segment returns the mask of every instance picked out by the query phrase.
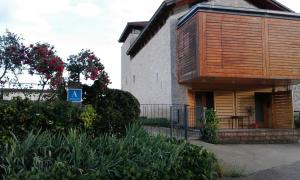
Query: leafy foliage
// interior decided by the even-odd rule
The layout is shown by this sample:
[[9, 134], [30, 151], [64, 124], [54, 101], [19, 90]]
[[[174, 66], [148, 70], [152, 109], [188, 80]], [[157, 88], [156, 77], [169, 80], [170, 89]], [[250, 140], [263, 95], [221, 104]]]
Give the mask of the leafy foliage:
[[[37, 43], [34, 45], [30, 45], [29, 51], [28, 54], [28, 58], [24, 63], [28, 65], [29, 65], [29, 73], [32, 75], [36, 75], [40, 76], [40, 82], [39, 82], [42, 88], [42, 90], [44, 90], [46, 85], [49, 85], [51, 89], [55, 89], [60, 85], [62, 84], [63, 80], [64, 63], [61, 58], [56, 55], [56, 51], [54, 50], [54, 46], [44, 43], [45, 44]], [[40, 100], [43, 93], [43, 91], [40, 95], [38, 100]]]
[[73, 82], [80, 82], [80, 75], [82, 74], [86, 80], [89, 79], [93, 80], [97, 80], [101, 82], [101, 86], [98, 87], [102, 89], [103, 90], [105, 90], [110, 82], [107, 74], [104, 69], [104, 67], [100, 61], [100, 58], [96, 57], [94, 53], [89, 50], [83, 50], [77, 55], [72, 55], [68, 58], [68, 62], [67, 69], [70, 73], [70, 75], [69, 80]]
[[100, 133], [106, 132], [113, 133], [119, 136], [121, 136], [125, 134], [126, 127], [134, 122], [138, 121], [140, 112], [140, 105], [137, 99], [133, 95], [128, 92], [113, 89], [109, 89], [105, 91], [103, 96], [94, 96], [98, 98], [98, 101], [94, 105], [96, 111], [98, 115], [97, 119], [95, 121], [94, 125], [95, 133], [102, 132]]
[[37, 134], [29, 133], [27, 137], [22, 142], [15, 137], [10, 144], [0, 147], [0, 174], [2, 174], [4, 179], [106, 179], [206, 179], [212, 179], [216, 177], [218, 169], [217, 161], [213, 154], [200, 147], [188, 144], [183, 141], [179, 141], [162, 137], [153, 137], [148, 135], [143, 129], [138, 126], [134, 125], [127, 131], [127, 135], [124, 138], [118, 139], [108, 136], [103, 136], [92, 138], [85, 134], [79, 133], [76, 131], [70, 131], [67, 135], [59, 134], [54, 134], [47, 132]]
[[96, 119], [97, 115], [93, 107], [94, 106], [88, 105], [86, 105], [83, 109], [83, 110], [80, 116], [81, 121], [84, 123], [84, 127], [88, 129], [89, 128], [93, 125], [94, 120]]
[[21, 136], [29, 132], [29, 131], [39, 129], [43, 131], [46, 130], [50, 130], [56, 132], [66, 131], [71, 128], [78, 128], [83, 127], [83, 123], [79, 120], [80, 110], [77, 106], [66, 102], [61, 101], [41, 102], [34, 102], [27, 100], [16, 99], [16, 100], [5, 102], [0, 102], [0, 136], [2, 137], [2, 141], [5, 141], [10, 136], [10, 132], [12, 132], [19, 136]]
[[217, 143], [218, 139], [217, 132], [219, 123], [219, 119], [218, 119], [215, 111], [211, 110], [207, 110], [205, 114], [205, 116], [206, 122], [204, 126], [204, 130], [203, 139], [207, 141], [208, 142], [213, 143]]
[[142, 124], [146, 126], [151, 126], [166, 127], [170, 127], [171, 123], [170, 120], [169, 120], [166, 118], [154, 118], [140, 117], [140, 119], [139, 119]]
[[22, 65], [22, 61], [26, 58], [26, 54], [27, 48], [20, 42], [22, 39], [21, 37], [11, 32], [7, 31], [4, 35], [0, 36], [0, 83], [3, 85], [5, 82], [10, 80], [8, 76], [6, 76], [9, 71], [14, 72], [18, 70], [21, 70]]
[[12, 132], [18, 135], [22, 135], [32, 130], [40, 130], [42, 131], [49, 130], [53, 132], [66, 132], [69, 128], [84, 129], [88, 130], [88, 134], [100, 135], [109, 132], [117, 135], [118, 136], [122, 136], [126, 133], [126, 128], [132, 123], [138, 120], [140, 111], [138, 101], [130, 93], [117, 90], [107, 90], [105, 96], [101, 96], [101, 100], [93, 106], [88, 104], [83, 107], [82, 108], [73, 104], [63, 101], [58, 100], [54, 101], [36, 102], [30, 101], [28, 100], [16, 99], [12, 101], [0, 101], [0, 135], [2, 135], [2, 141], [6, 141], [10, 134]]

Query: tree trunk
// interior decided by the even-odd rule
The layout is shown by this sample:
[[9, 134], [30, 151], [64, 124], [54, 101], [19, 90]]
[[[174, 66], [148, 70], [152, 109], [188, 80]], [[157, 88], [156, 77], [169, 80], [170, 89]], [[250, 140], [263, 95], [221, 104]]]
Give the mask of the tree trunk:
[[0, 78], [0, 82], [2, 82], [2, 78], [6, 75], [8, 67], [7, 66], [6, 64], [5, 67], [5, 68], [3, 73]]
[[40, 93], [38, 98], [38, 102], [40, 102], [41, 98], [44, 93], [44, 90], [46, 85], [48, 81], [47, 79], [47, 81], [43, 81], [42, 88], [42, 89]]

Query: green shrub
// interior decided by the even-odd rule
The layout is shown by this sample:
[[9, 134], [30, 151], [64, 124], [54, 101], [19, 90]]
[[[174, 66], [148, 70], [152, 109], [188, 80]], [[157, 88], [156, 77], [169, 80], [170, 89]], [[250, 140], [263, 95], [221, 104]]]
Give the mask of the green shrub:
[[94, 106], [88, 105], [86, 105], [83, 109], [80, 116], [81, 121], [84, 123], [84, 127], [87, 129], [91, 128], [95, 119], [96, 119], [97, 115], [93, 107]]
[[95, 109], [98, 115], [93, 126], [96, 134], [107, 132], [115, 134], [119, 136], [124, 135], [126, 131], [126, 127], [132, 123], [137, 122], [139, 117], [140, 111], [140, 105], [137, 99], [133, 95], [128, 92], [112, 89], [108, 89], [104, 94], [97, 102], [95, 106]]
[[69, 103], [61, 101], [41, 102], [34, 102], [27, 100], [15, 99], [15, 100], [4, 102], [3, 100], [0, 104], [0, 134], [1, 138], [0, 141], [5, 141], [10, 136], [10, 132], [12, 132], [18, 136], [29, 132], [32, 130], [50, 130], [55, 132], [66, 131], [71, 128], [79, 128], [83, 127], [83, 123], [81, 123], [79, 119], [80, 111], [79, 107]]
[[216, 177], [218, 168], [217, 161], [214, 155], [201, 147], [188, 144], [185, 142], [158, 136], [158, 137], [149, 136], [143, 129], [134, 124], [127, 132], [126, 136], [118, 139], [110, 136], [100, 136], [96, 138], [90, 138], [85, 134], [79, 133], [76, 131], [70, 131], [67, 135], [45, 132], [35, 135], [30, 132], [25, 140], [19, 142], [15, 137], [12, 143], [6, 146], [0, 146], [0, 174], [2, 174], [4, 179], [89, 179], [212, 179]]
[[88, 129], [91, 134], [97, 135], [105, 133], [114, 133], [119, 137], [124, 135], [126, 131], [126, 127], [132, 123], [138, 120], [140, 112], [139, 104], [135, 97], [130, 94], [130, 93], [119, 90], [107, 90], [104, 94], [94, 97], [94, 102], [98, 103], [91, 105], [86, 105], [82, 108], [74, 104], [63, 101], [55, 100], [57, 101], [36, 102], [25, 100], [17, 99], [5, 102], [4, 101], [0, 102], [0, 142], [5, 142], [12, 132], [18, 135], [25, 134], [32, 130], [48, 130], [56, 132], [64, 132], [71, 128], [81, 129], [83, 128]]
[[154, 118], [140, 117], [140, 121], [143, 125], [150, 126], [168, 127], [172, 126], [171, 125], [170, 120], [169, 120], [166, 118]]
[[217, 143], [218, 139], [218, 135], [217, 133], [219, 122], [219, 120], [216, 115], [216, 112], [212, 110], [207, 110], [205, 113], [205, 121], [203, 137], [204, 140], [210, 143]]

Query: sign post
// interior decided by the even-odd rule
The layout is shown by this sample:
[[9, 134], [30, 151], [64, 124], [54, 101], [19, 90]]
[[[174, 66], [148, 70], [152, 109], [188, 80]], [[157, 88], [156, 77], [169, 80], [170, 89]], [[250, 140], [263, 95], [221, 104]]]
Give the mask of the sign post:
[[71, 89], [67, 89], [67, 100], [68, 102], [77, 103], [81, 103], [82, 101], [82, 89], [69, 88]]

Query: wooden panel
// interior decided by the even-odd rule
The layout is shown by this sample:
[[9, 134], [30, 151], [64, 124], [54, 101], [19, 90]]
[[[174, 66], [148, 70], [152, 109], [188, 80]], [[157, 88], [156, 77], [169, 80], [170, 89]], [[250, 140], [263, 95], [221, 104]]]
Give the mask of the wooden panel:
[[184, 27], [180, 28], [177, 32], [177, 74], [179, 81], [186, 79], [190, 79], [196, 77], [197, 77], [197, 51], [198, 53], [197, 46], [197, 20], [195, 16], [192, 20], [187, 23]]
[[[251, 107], [255, 110], [255, 92], [253, 91], [239, 91], [237, 92], [236, 93], [236, 107], [237, 107], [236, 111], [238, 116], [249, 116], [248, 110], [250, 106]], [[249, 122], [247, 121], [250, 121], [250, 124], [255, 122], [255, 114], [251, 114], [253, 115], [249, 117], [251, 119], [244, 119], [244, 125], [249, 125]]]
[[[252, 79], [260, 79], [266, 82], [262, 84], [283, 85], [298, 84], [300, 79], [300, 20], [274, 18], [263, 16], [251, 16], [226, 13], [208, 12], [199, 12], [177, 31], [178, 51], [177, 57], [179, 76], [179, 82], [184, 83], [191, 83], [197, 81], [201, 82], [201, 78], [231, 78], [234, 82], [237, 78]], [[197, 38], [195, 43], [192, 38]], [[192, 45], [198, 46], [194, 49]]]
[[246, 74], [259, 75], [263, 75], [263, 48], [262, 33], [263, 29], [262, 22], [262, 18], [256, 17], [249, 17], [234, 15], [223, 14], [207, 13], [206, 26], [206, 62], [208, 74], [219, 73], [223, 73], [223, 75], [228, 75], [239, 74], [241, 78]]
[[273, 94], [272, 101], [272, 107], [273, 115], [272, 128], [293, 128], [293, 114], [292, 97], [292, 93], [289, 91], [285, 92], [278, 92]]
[[189, 107], [195, 107], [196, 104], [195, 99], [195, 92], [193, 91], [188, 90], [188, 103]]
[[196, 106], [195, 96], [195, 92], [193, 91], [188, 90], [188, 107], [189, 105], [188, 110], [189, 114], [188, 121], [188, 125], [190, 128], [194, 128], [197, 123], [196, 122], [196, 116], [195, 109], [194, 109]]
[[232, 91], [215, 91], [214, 93], [215, 105], [215, 109], [217, 113], [218, 118], [220, 119], [220, 123], [219, 127], [222, 128], [231, 128], [230, 125], [229, 121], [231, 120], [231, 116], [235, 115], [235, 101], [234, 92]]
[[269, 66], [270, 76], [276, 76], [274, 77], [283, 76], [300, 76], [300, 21], [273, 20], [269, 20], [268, 23], [269, 49], [270, 59]]

